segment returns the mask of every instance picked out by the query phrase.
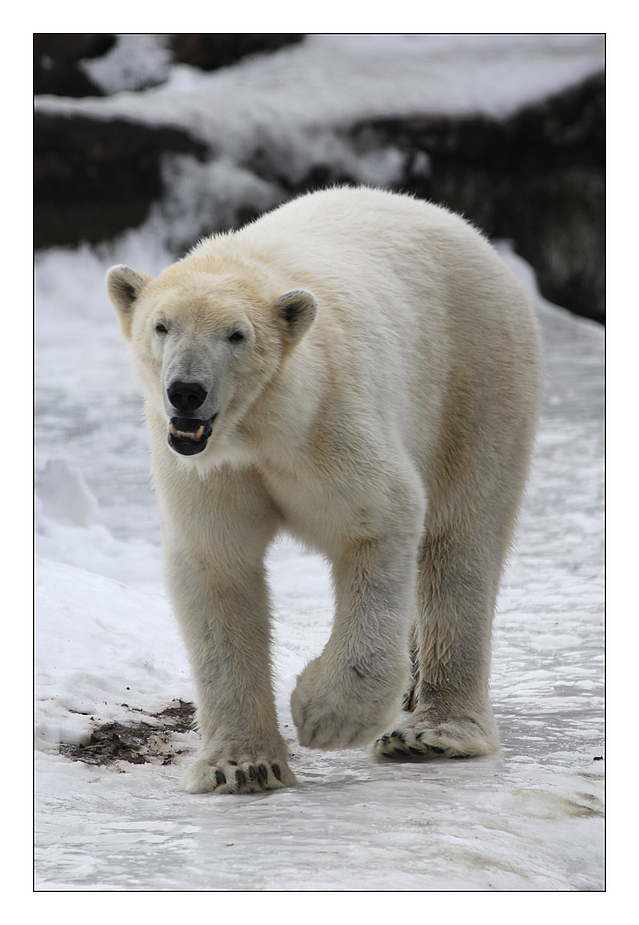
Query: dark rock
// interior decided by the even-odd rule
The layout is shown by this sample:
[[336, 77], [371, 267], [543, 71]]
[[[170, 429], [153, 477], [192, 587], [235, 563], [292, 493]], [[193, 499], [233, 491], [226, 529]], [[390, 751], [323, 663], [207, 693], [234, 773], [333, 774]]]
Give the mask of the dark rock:
[[162, 196], [161, 161], [166, 152], [186, 153], [203, 160], [208, 148], [179, 128], [141, 125], [121, 119], [106, 121], [78, 115], [70, 116], [36, 112], [34, 130], [35, 164], [34, 171], [35, 247], [105, 241], [128, 228], [137, 227], [147, 216], [150, 205]]
[[230, 65], [242, 58], [252, 54], [275, 51], [282, 47], [301, 42], [305, 34], [262, 34], [243, 33], [239, 34], [172, 34], [170, 41], [170, 47], [175, 61], [193, 66], [206, 71], [210, 71]]
[[[480, 117], [457, 118], [426, 116], [365, 121], [340, 136], [354, 156], [319, 159], [301, 176], [298, 157], [286, 138], [258, 136], [240, 166], [270, 186], [275, 203], [333, 183], [357, 183], [357, 156], [391, 147], [404, 152], [404, 172], [394, 187], [440, 203], [464, 215], [491, 237], [511, 239], [517, 252], [535, 268], [542, 295], [555, 303], [603, 323], [604, 317], [604, 221], [605, 161], [604, 82], [603, 73], [503, 120]], [[143, 221], [152, 203], [163, 198], [162, 156], [180, 152], [204, 161], [215, 154], [180, 128], [146, 126], [123, 120], [103, 121], [86, 117], [37, 113], [35, 123], [35, 247], [105, 241]], [[207, 41], [220, 52], [215, 65], [212, 58], [190, 56], [207, 68], [231, 63], [230, 55], [246, 54], [299, 40], [302, 35], [181, 35], [172, 37], [204, 52]], [[242, 201], [215, 215], [199, 215], [192, 225], [195, 239], [208, 232], [238, 226], [258, 214], [252, 203]], [[178, 224], [183, 231], [189, 227], [190, 204]], [[175, 245], [178, 251], [195, 242], [179, 240]]]
[[578, 165], [555, 172], [542, 172], [520, 183], [516, 195], [504, 195], [498, 207], [496, 227], [498, 236], [513, 239], [516, 251], [535, 268], [541, 294], [550, 301], [576, 313], [605, 323], [604, 256], [605, 249], [604, 228], [605, 188], [603, 172]]
[[440, 203], [466, 216], [491, 237], [512, 239], [516, 251], [534, 267], [544, 297], [579, 314], [604, 322], [605, 89], [601, 73], [566, 91], [520, 111], [510, 119], [426, 117], [372, 121], [357, 125], [352, 135], [356, 143], [370, 147], [393, 143], [409, 154], [404, 178], [397, 187]]
[[113, 34], [34, 34], [34, 91], [35, 95], [46, 94], [76, 98], [90, 96], [103, 96], [102, 91], [79, 66], [80, 60], [103, 56], [115, 43], [117, 37]]

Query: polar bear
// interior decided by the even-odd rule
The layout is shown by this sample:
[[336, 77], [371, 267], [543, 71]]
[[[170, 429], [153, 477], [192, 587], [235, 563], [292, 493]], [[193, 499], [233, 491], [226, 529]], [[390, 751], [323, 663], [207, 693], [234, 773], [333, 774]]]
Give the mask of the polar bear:
[[263, 559], [277, 532], [285, 529], [330, 562], [336, 603], [333, 628], [322, 654], [301, 672], [290, 700], [300, 744], [325, 749], [362, 746], [376, 738], [374, 754], [387, 759], [481, 756], [499, 748], [488, 692], [492, 620], [502, 569], [525, 485], [537, 421], [542, 379], [538, 327], [524, 291], [487, 241], [464, 220], [442, 208], [408, 196], [364, 188], [337, 188], [301, 196], [240, 230], [211, 236], [154, 279], [121, 265], [109, 269], [106, 284], [144, 392], [161, 526], [166, 585], [187, 647], [196, 685], [201, 748], [182, 781], [187, 792], [252, 792], [294, 785], [286, 744], [278, 728], [271, 675], [269, 594]]

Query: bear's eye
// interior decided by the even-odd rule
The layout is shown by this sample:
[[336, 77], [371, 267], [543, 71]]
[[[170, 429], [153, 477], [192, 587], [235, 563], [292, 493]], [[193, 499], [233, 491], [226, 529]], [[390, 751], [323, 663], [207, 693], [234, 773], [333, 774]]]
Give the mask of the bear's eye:
[[168, 333], [168, 329], [164, 323], [158, 321], [155, 325], [155, 332], [159, 334], [164, 334]]
[[242, 343], [245, 339], [245, 335], [242, 331], [236, 330], [229, 334], [228, 338], [229, 342], [237, 344]]

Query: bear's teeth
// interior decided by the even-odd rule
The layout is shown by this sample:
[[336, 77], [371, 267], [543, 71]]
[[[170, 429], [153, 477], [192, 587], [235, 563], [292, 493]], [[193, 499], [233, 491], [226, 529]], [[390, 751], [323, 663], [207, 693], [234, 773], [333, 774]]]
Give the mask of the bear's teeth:
[[170, 432], [173, 436], [180, 437], [185, 437], [198, 440], [202, 437], [204, 430], [204, 426], [200, 424], [200, 426], [196, 432], [185, 432], [177, 430], [177, 429], [171, 421], [169, 428]]

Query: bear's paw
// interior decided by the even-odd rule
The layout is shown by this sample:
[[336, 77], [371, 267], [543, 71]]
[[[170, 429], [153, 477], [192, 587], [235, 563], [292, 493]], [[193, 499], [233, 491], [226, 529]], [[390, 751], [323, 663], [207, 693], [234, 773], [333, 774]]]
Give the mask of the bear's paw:
[[294, 786], [297, 782], [295, 777], [285, 761], [257, 757], [253, 760], [238, 762], [232, 759], [214, 761], [203, 758], [197, 759], [185, 772], [182, 779], [182, 789], [189, 793], [209, 793], [224, 794], [257, 793]]
[[381, 678], [379, 672], [369, 673], [354, 665], [339, 671], [326, 669], [325, 658], [321, 656], [309, 664], [299, 676], [296, 687], [291, 696], [291, 709], [300, 744], [307, 747], [327, 750], [357, 747], [368, 744], [392, 721], [399, 707], [404, 671], [397, 671], [396, 683], [392, 683], [393, 672], [388, 670], [386, 678]]
[[373, 748], [375, 757], [398, 760], [418, 760], [437, 758], [468, 758], [484, 756], [498, 751], [499, 747], [492, 721], [483, 724], [469, 717], [454, 720], [434, 726], [424, 719], [421, 723], [418, 717], [412, 717], [411, 720], [377, 739]]

